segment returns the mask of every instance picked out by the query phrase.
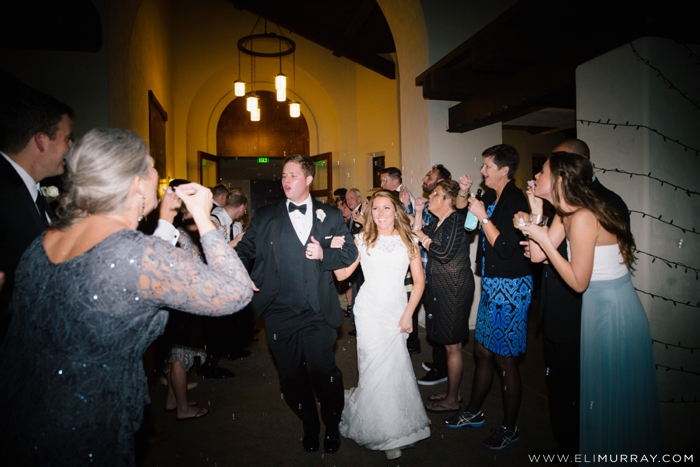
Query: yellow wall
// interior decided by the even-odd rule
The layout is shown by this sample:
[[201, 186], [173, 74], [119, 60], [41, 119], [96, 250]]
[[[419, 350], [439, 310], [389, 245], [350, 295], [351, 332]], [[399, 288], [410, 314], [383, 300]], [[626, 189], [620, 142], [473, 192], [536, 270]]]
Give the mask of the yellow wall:
[[116, 127], [134, 131], [148, 141], [149, 136], [148, 91], [152, 91], [168, 115], [166, 126], [166, 163], [168, 177], [173, 179], [184, 174], [175, 173], [175, 162], [171, 72], [172, 74], [170, 27], [168, 2], [164, 0], [134, 0], [122, 2], [113, 2], [110, 11], [110, 24], [111, 30], [109, 47], [110, 53], [110, 125]]

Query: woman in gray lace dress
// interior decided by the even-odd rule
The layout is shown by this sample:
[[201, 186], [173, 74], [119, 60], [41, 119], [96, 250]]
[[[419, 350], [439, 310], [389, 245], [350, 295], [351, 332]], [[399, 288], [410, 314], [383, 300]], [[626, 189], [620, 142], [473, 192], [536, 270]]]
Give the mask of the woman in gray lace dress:
[[206, 265], [160, 239], [136, 232], [137, 221], [156, 206], [158, 177], [143, 139], [128, 131], [95, 128], [74, 144], [66, 157], [65, 196], [61, 204], [59, 220], [44, 236], [37, 238], [26, 251], [17, 271], [11, 326], [0, 352], [0, 381], [2, 445], [11, 465], [134, 465], [133, 436], [141, 423], [144, 405], [148, 402], [146, 379], [141, 361], [145, 349], [163, 330], [168, 318], [167, 307], [204, 315], [227, 315], [242, 309], [252, 298], [252, 282], [233, 250], [223, 240], [210, 221], [211, 191], [195, 184], [181, 185], [176, 192], [196, 220], [207, 261]]

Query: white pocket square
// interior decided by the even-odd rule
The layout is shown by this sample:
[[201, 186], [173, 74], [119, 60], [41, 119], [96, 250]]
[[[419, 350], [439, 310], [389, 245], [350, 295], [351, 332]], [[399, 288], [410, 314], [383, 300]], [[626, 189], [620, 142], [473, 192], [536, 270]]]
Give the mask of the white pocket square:
[[323, 238], [325, 239], [332, 239], [333, 238], [332, 234], [331, 236], [327, 236]]

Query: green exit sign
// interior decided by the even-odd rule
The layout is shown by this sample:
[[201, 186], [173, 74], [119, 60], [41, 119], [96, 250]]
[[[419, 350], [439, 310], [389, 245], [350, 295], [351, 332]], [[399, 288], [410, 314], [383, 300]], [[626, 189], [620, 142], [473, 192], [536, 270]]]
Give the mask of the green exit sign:
[[257, 159], [257, 163], [262, 164], [268, 164], [269, 162], [269, 158], [267, 157], [258, 157]]
[[316, 160], [315, 165], [322, 167], [325, 165], [325, 161], [317, 161]]

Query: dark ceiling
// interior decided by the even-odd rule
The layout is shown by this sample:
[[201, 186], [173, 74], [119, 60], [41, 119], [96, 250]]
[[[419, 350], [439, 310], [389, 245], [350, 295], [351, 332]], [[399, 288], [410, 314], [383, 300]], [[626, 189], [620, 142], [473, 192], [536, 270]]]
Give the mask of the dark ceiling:
[[[546, 109], [575, 109], [575, 68], [595, 57], [639, 38], [647, 36], [668, 38], [687, 44], [700, 44], [700, 30], [697, 26], [697, 16], [690, 10], [692, 2], [645, 0], [635, 2], [616, 0], [520, 0], [497, 18], [418, 76], [415, 84], [422, 87], [424, 98], [460, 102], [449, 109], [449, 132], [465, 132], [497, 122], [518, 121], [520, 125], [528, 125], [523, 117]], [[395, 79], [395, 64], [391, 56], [396, 49], [388, 24], [376, 0], [228, 0], [235, 8], [249, 12], [322, 46], [338, 57], [344, 57], [390, 79]], [[0, 31], [0, 47], [49, 50], [99, 51], [102, 45], [101, 20], [91, 0], [63, 0], [57, 3], [44, 0], [26, 0], [20, 3], [7, 1], [0, 9], [5, 22]], [[540, 127], [535, 132], [551, 130]]]
[[385, 17], [375, 0], [229, 0], [237, 9], [248, 11], [324, 47], [339, 57], [344, 57], [388, 78], [395, 79], [395, 63], [385, 55], [396, 51], [392, 35]]

